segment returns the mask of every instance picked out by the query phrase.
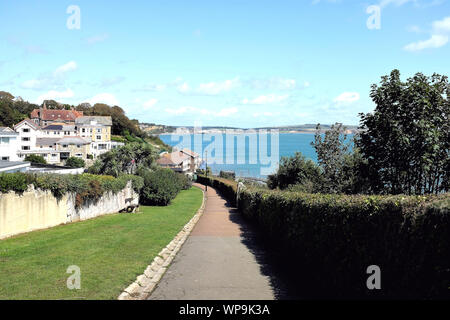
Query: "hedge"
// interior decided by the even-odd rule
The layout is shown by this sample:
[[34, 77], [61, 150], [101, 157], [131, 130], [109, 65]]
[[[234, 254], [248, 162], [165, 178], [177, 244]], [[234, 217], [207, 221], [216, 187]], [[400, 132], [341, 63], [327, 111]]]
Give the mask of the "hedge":
[[59, 199], [65, 194], [69, 192], [75, 193], [76, 197], [76, 206], [78, 207], [90, 200], [97, 200], [106, 192], [117, 193], [125, 188], [128, 181], [131, 181], [133, 189], [138, 193], [143, 186], [143, 178], [131, 175], [122, 175], [117, 177], [86, 174], [72, 175], [50, 174], [11, 173], [2, 173], [0, 176], [0, 192], [5, 193], [11, 191], [18, 193], [22, 193], [27, 190], [28, 185], [32, 184], [37, 189], [46, 190], [50, 190], [55, 197]]
[[[298, 285], [320, 297], [364, 298], [369, 297], [394, 298], [441, 298], [450, 296], [450, 194], [435, 196], [363, 196], [311, 194], [283, 191], [276, 191], [248, 188], [239, 193], [238, 204], [239, 211], [249, 220], [255, 222], [262, 232], [286, 254], [286, 262], [293, 265], [300, 280]], [[378, 265], [381, 270], [381, 278], [382, 290], [369, 291], [366, 286], [366, 281], [369, 276], [366, 272], [369, 265]]]
[[233, 180], [230, 180], [218, 177], [212, 177], [208, 176], [208, 177], [201, 175], [197, 175], [197, 182], [201, 184], [210, 186], [215, 188], [234, 206], [236, 205], [237, 187], [237, 182]]

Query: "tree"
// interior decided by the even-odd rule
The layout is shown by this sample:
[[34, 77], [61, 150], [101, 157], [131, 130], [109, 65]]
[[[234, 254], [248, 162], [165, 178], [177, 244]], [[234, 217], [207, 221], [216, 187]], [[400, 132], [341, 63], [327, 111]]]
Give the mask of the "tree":
[[298, 185], [303, 185], [302, 191], [311, 192], [316, 192], [318, 187], [322, 185], [322, 174], [320, 168], [311, 160], [305, 158], [300, 152], [296, 152], [294, 157], [282, 157], [280, 163], [279, 167], [276, 173], [268, 176], [268, 184], [269, 188], [273, 189], [277, 188], [281, 189], [285, 189], [291, 186]]
[[450, 157], [449, 153], [450, 135], [449, 108], [450, 87], [446, 76], [434, 74], [430, 77], [417, 73], [405, 82], [401, 82], [399, 70], [393, 70], [389, 76], [383, 76], [380, 85], [372, 84], [370, 95], [376, 106], [373, 113], [361, 114], [360, 127], [362, 131], [356, 142], [363, 158], [367, 159], [367, 173], [370, 179], [372, 192], [378, 193], [407, 194], [423, 194], [438, 193], [449, 189], [449, 182]]
[[40, 164], [47, 164], [46, 160], [41, 156], [36, 155], [32, 154], [25, 156], [25, 161], [28, 162]]
[[105, 153], [101, 155], [89, 169], [89, 173], [111, 175], [116, 177], [123, 173], [131, 174], [135, 174], [140, 167], [149, 168], [153, 168], [156, 164], [157, 153], [154, 147], [148, 144], [140, 143], [130, 143], [123, 146]]
[[81, 168], [85, 167], [85, 162], [83, 159], [76, 157], [69, 157], [66, 161], [65, 165], [68, 167], [75, 168]]
[[358, 149], [352, 150], [350, 141], [346, 133], [346, 128], [338, 122], [330, 127], [323, 135], [319, 123], [316, 127], [315, 140], [311, 144], [316, 150], [319, 166], [321, 167], [323, 175], [323, 183], [320, 188], [321, 192], [328, 193], [360, 193], [366, 191], [367, 182], [361, 177], [363, 160]]

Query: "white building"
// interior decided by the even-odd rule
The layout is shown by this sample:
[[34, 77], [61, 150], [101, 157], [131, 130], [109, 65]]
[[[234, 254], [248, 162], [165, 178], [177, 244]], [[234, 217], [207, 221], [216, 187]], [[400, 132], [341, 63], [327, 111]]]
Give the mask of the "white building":
[[56, 124], [51, 124], [40, 128], [40, 130], [39, 137], [48, 138], [62, 138], [68, 136], [77, 136], [77, 130], [75, 126], [76, 125]]
[[17, 155], [18, 145], [19, 134], [13, 130], [9, 128], [5, 127], [0, 127], [0, 160], [5, 161], [16, 161], [20, 159]]
[[41, 134], [39, 126], [29, 119], [26, 119], [14, 126], [14, 130], [19, 134], [18, 147], [19, 158], [21, 152], [31, 151], [36, 149], [36, 141], [37, 137]]

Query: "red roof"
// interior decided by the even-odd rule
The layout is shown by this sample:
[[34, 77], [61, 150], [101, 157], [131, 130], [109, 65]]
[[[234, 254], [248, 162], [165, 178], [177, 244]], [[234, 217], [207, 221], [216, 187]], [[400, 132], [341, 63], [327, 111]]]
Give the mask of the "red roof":
[[73, 121], [77, 118], [83, 116], [83, 111], [69, 110], [60, 110], [40, 109], [34, 109], [31, 114], [31, 118], [40, 118], [41, 120], [48, 121], [54, 121], [58, 120]]
[[157, 163], [160, 165], [179, 165], [184, 161], [189, 159], [190, 157], [186, 155], [181, 152], [175, 152], [168, 154], [164, 154], [162, 157], [157, 160]]

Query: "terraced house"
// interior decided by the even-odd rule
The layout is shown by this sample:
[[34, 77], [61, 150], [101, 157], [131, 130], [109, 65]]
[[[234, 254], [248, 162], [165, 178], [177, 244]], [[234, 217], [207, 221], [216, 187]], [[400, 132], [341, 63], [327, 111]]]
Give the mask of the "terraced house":
[[75, 119], [75, 124], [77, 131], [77, 135], [86, 140], [90, 142], [90, 151], [94, 158], [94, 159], [103, 153], [111, 150], [111, 136], [112, 118], [109, 116], [83, 116]]

